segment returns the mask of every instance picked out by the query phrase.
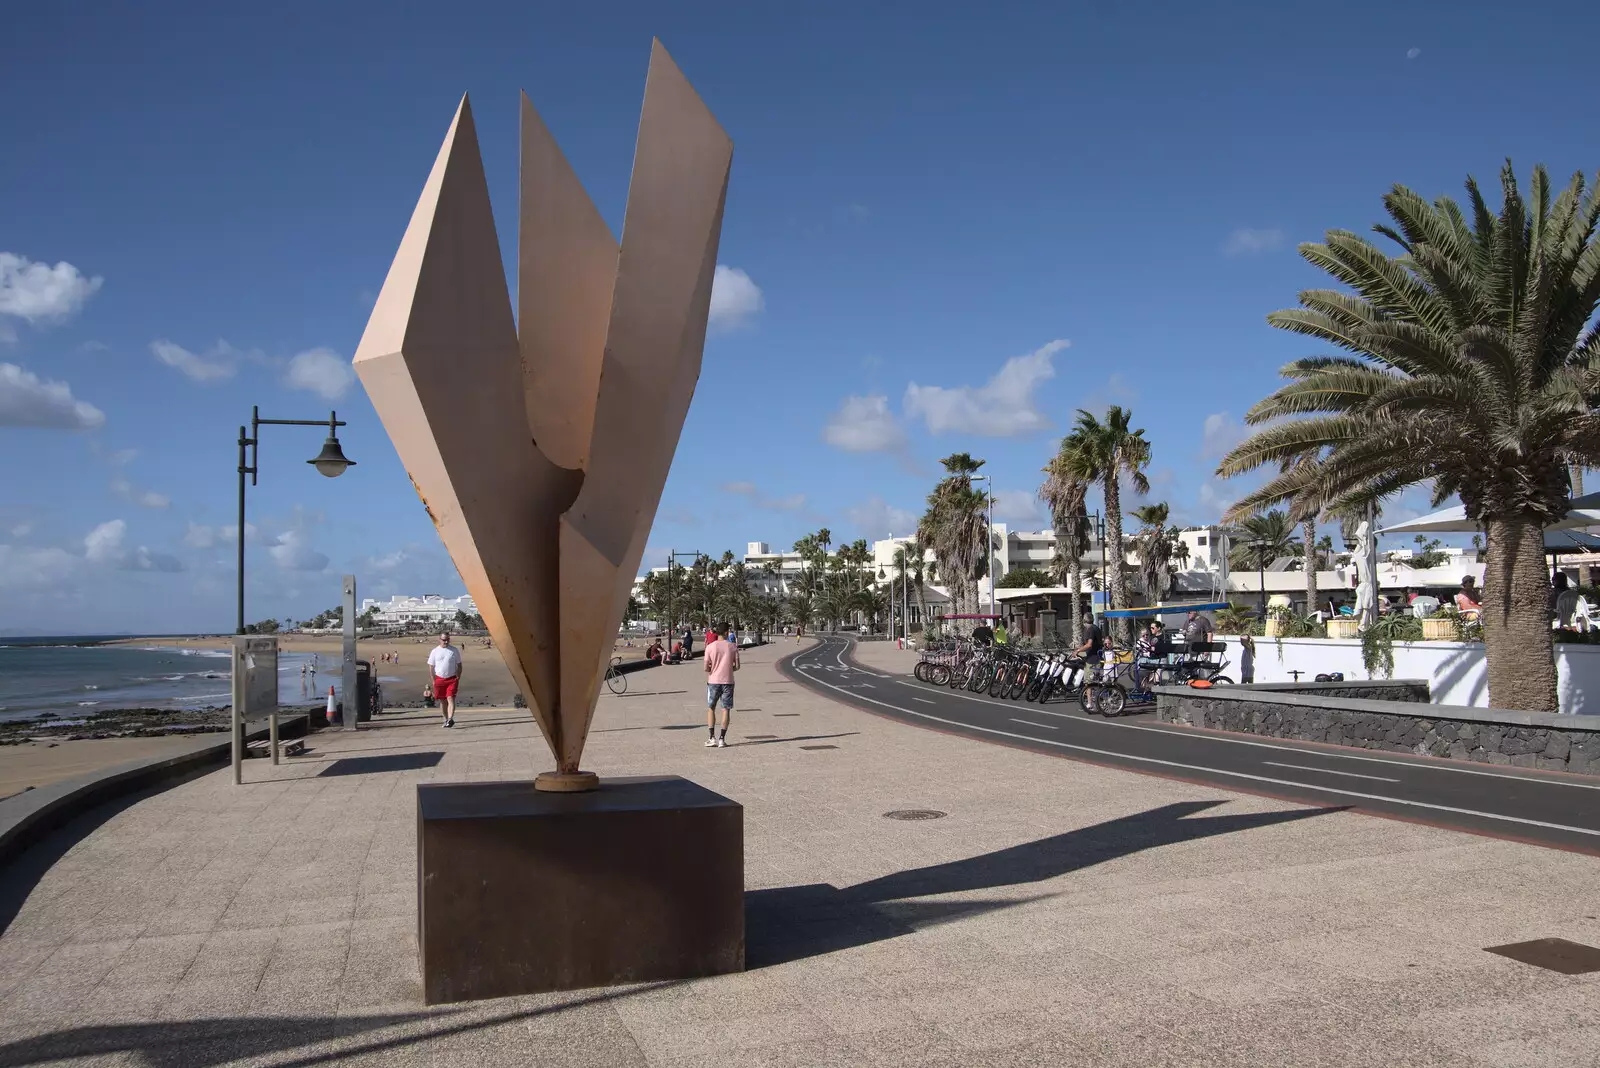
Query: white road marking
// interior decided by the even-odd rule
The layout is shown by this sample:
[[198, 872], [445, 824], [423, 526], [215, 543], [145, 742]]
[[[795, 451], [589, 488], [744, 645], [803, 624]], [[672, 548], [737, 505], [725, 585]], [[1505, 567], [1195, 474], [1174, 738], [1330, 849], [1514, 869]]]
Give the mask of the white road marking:
[[930, 704], [935, 704], [935, 702], [930, 699], [919, 697], [912, 696], [912, 700], [918, 701], [922, 703]]
[[1018, 719], [1013, 718], [1009, 721], [1016, 723], [1047, 729], [1055, 730], [1060, 729], [1056, 726]]
[[856, 684], [857, 688], [877, 688], [874, 684], [864, 682]]
[[[1295, 752], [1336, 759], [1404, 766], [1409, 768], [1581, 789], [1600, 790], [1600, 783], [1588, 783], [1536, 776], [1499, 773], [1461, 766], [1443, 760], [1420, 762], [1408, 760], [1398, 755], [1391, 757], [1367, 756], [1351, 753], [1304, 748], [1294, 744], [1297, 739], [1287, 739], [1276, 743], [1231, 737], [1205, 730], [1182, 731], [1182, 736], [1221, 743], [1268, 748], [1280, 753]], [[1111, 728], [1151, 731], [1172, 735], [1181, 733], [1170, 726], [1111, 720], [1033, 709], [1044, 714], [1066, 717]], [[1015, 703], [981, 697], [963, 690], [955, 690], [957, 694], [967, 700], [1012, 709], [1019, 707]], [[910, 683], [895, 679], [909, 688]]]
[[1326, 774], [1388, 782], [1400, 782], [1400, 779], [1338, 771], [1330, 769], [1268, 761], [1263, 761], [1264, 765], [1316, 772]]
[[[1024, 735], [935, 716], [862, 695], [851, 695], [859, 700], [896, 710], [909, 715], [956, 727], [1110, 758], [1204, 773], [1345, 797], [1386, 802], [1405, 806], [1569, 832], [1600, 838], [1600, 830], [1412, 800], [1336, 788], [1118, 752]], [[820, 678], [807, 675], [817, 684], [848, 695], [847, 691]]]

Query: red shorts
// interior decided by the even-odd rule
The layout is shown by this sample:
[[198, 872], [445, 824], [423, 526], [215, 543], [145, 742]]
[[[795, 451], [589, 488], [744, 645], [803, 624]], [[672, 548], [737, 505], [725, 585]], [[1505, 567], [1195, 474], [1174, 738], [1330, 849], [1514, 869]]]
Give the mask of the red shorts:
[[457, 693], [459, 676], [447, 677], [437, 677], [433, 678], [433, 695], [436, 700], [442, 700], [446, 698], [454, 698]]

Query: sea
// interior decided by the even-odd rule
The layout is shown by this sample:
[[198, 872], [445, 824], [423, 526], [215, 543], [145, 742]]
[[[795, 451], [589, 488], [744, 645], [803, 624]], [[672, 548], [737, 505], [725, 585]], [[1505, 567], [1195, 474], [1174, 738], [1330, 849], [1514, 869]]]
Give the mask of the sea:
[[[74, 636], [66, 637], [0, 637], [0, 721], [31, 718], [46, 713], [83, 715], [114, 708], [194, 709], [231, 704], [230, 654], [227, 650], [191, 649], [162, 644], [162, 637]], [[325, 699], [329, 685], [340, 690], [340, 665], [337, 656], [279, 652], [279, 701], [287, 705], [316, 703]], [[114, 638], [130, 644], [101, 644]]]

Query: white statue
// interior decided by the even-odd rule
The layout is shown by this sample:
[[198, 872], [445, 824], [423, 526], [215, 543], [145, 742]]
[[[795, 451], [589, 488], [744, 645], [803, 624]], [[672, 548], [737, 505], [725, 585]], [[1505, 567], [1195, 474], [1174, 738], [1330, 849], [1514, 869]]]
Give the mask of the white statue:
[[1378, 592], [1372, 557], [1374, 545], [1370, 525], [1367, 521], [1361, 521], [1356, 532], [1356, 544], [1352, 559], [1357, 575], [1355, 615], [1364, 625], [1371, 622], [1375, 613]]

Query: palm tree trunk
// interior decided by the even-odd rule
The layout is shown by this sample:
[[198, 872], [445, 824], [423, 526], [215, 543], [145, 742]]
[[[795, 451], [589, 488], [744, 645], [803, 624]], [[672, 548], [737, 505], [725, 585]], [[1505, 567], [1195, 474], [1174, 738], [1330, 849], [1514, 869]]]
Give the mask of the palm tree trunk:
[[1302, 565], [1305, 572], [1306, 601], [1305, 616], [1316, 612], [1319, 594], [1317, 581], [1316, 534], [1315, 518], [1304, 520], [1302, 527]]
[[1520, 518], [1488, 518], [1485, 523], [1490, 549], [1485, 570], [1482, 617], [1488, 678], [1488, 696], [1491, 707], [1519, 710], [1556, 712], [1559, 708], [1549, 613], [1549, 582], [1545, 571], [1543, 531], [1539, 520]]
[[[1120, 487], [1117, 480], [1117, 473], [1114, 469], [1104, 480], [1104, 486], [1106, 534], [1111, 608], [1127, 608], [1126, 582], [1122, 565], [1124, 560], [1122, 521], [1120, 505]], [[1124, 644], [1132, 644], [1131, 621], [1123, 621]]]
[[1081, 618], [1080, 595], [1082, 578], [1080, 558], [1075, 555], [1070, 559], [1069, 570], [1070, 596], [1069, 600], [1070, 608], [1070, 638], [1073, 649], [1081, 643]]

